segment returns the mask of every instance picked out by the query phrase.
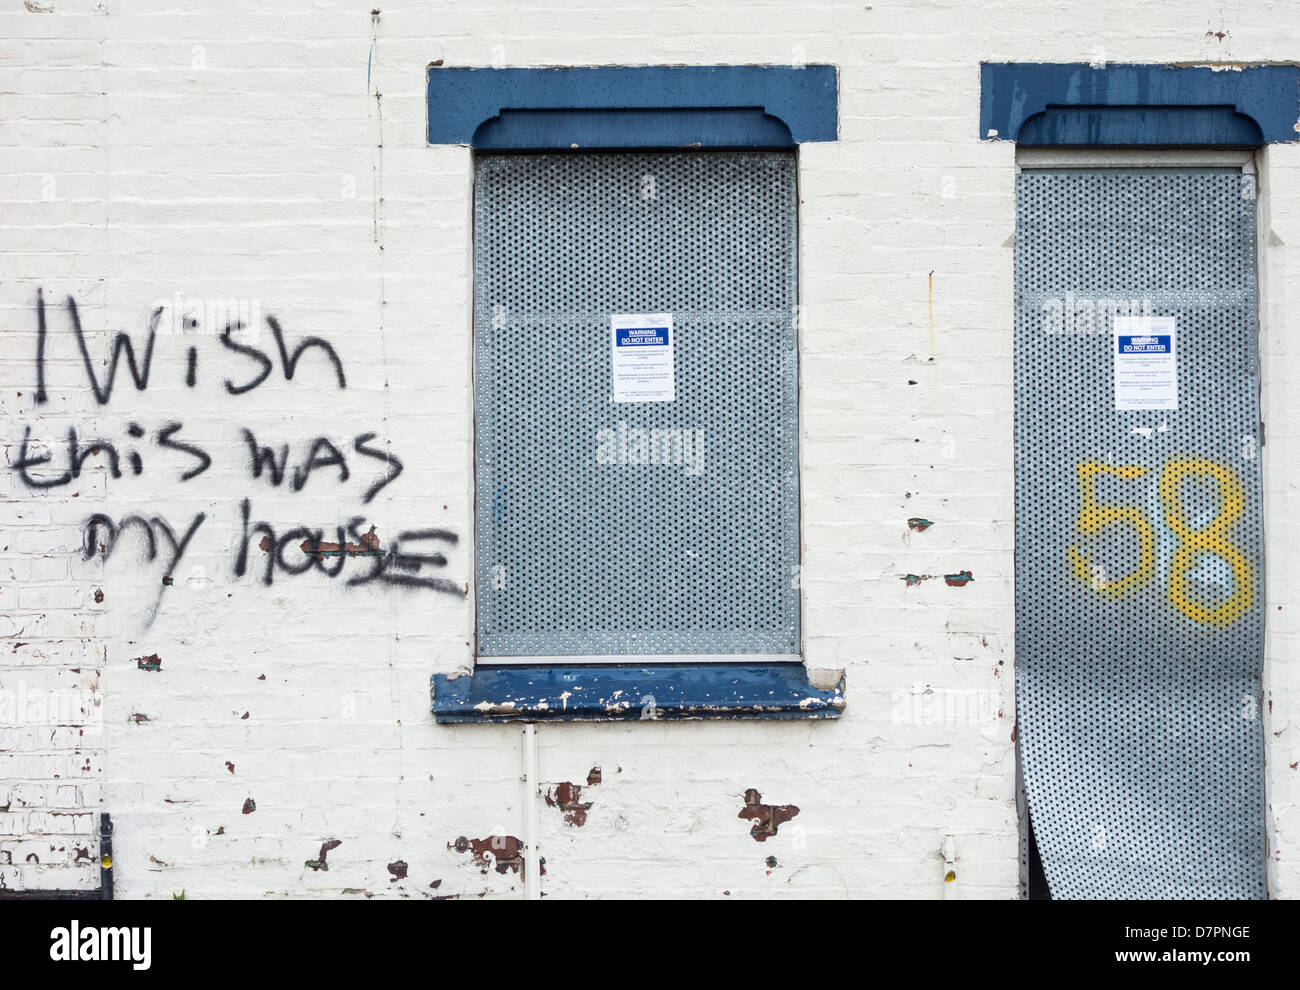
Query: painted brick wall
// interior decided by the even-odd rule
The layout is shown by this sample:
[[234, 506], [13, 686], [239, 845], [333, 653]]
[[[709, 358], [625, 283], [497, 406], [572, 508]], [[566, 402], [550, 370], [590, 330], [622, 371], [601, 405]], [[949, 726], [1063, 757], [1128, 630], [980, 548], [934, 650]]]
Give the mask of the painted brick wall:
[[[633, 6], [487, 3], [341, 2], [212, 5], [194, 0], [4, 0], [1, 27], [0, 397], [7, 468], [0, 476], [0, 687], [14, 703], [0, 726], [0, 887], [60, 888], [96, 886], [94, 812], [113, 812], [119, 897], [521, 895], [511, 856], [524, 819], [519, 727], [434, 725], [428, 711], [428, 675], [469, 667], [472, 603], [466, 595], [369, 579], [373, 560], [354, 556], [314, 566], [298, 546], [309, 530], [372, 526], [386, 549], [406, 531], [453, 530], [445, 566], [420, 571], [465, 589], [470, 561], [470, 152], [425, 144], [425, 66], [828, 62], [840, 66], [840, 142], [801, 148], [803, 583], [808, 663], [847, 671], [848, 711], [840, 722], [569, 725], [538, 729], [544, 788], [586, 812], [541, 807], [547, 895], [941, 896], [943, 835], [956, 835], [961, 896], [1016, 897], [1018, 877], [1013, 741], [1012, 258], [1014, 148], [976, 140], [980, 60], [1263, 61], [1295, 58], [1286, 4], [1181, 3], [1181, 12], [1117, 1], [972, 9], [957, 3]], [[1273, 892], [1294, 897], [1300, 886], [1296, 656], [1300, 632], [1283, 574], [1300, 540], [1300, 435], [1284, 413], [1300, 361], [1289, 327], [1300, 248], [1300, 147], [1275, 145], [1264, 154], [1269, 635], [1269, 777]], [[88, 389], [87, 364], [104, 390], [114, 333], [127, 332], [139, 363], [161, 301], [146, 388], [137, 388], [124, 354], [105, 402]], [[739, 816], [749, 789], [800, 813], [760, 845]], [[249, 438], [289, 457], [281, 482], [251, 469]], [[935, 719], [935, 696], [996, 715]], [[963, 571], [976, 579], [960, 588], [900, 576]], [[46, 314], [44, 382], [37, 380], [38, 291]], [[226, 347], [217, 336], [232, 313], [250, 326]], [[67, 479], [71, 430], [80, 467]]]

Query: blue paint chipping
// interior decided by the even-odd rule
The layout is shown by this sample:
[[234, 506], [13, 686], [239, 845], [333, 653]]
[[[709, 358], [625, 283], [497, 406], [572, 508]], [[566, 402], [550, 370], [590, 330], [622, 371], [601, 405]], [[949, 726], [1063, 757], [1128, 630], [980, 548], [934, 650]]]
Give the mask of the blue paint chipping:
[[986, 140], [1010, 140], [1028, 146], [1256, 147], [1263, 144], [1300, 141], [1296, 126], [1300, 111], [1300, 65], [1263, 65], [1223, 68], [1114, 64], [1096, 68], [1084, 63], [985, 63], [981, 65], [981, 102], [979, 136]]
[[760, 665], [718, 664], [572, 666], [477, 666], [473, 674], [435, 675], [432, 679], [432, 710], [438, 723], [527, 721], [731, 719], [825, 719], [838, 717], [845, 706], [843, 678], [830, 690], [817, 689], [808, 680], [805, 666], [800, 663]]
[[838, 87], [836, 67], [829, 65], [801, 66], [676, 66], [544, 68], [428, 68], [428, 143], [470, 145], [478, 150], [525, 150], [672, 147], [731, 148], [789, 147], [799, 143], [838, 140]]

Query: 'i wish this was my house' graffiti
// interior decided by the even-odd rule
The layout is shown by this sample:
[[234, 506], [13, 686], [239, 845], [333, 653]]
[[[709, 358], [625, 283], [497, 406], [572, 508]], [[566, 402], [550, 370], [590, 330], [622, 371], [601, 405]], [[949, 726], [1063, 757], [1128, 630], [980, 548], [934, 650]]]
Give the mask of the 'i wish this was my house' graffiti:
[[[299, 575], [315, 570], [350, 587], [367, 585], [426, 590], [463, 598], [466, 586], [441, 575], [448, 562], [443, 551], [459, 542], [456, 532], [435, 526], [401, 531], [385, 545], [364, 513], [324, 527], [300, 525], [278, 532], [269, 522], [255, 520], [249, 496], [238, 499], [239, 531], [232, 568], [236, 579], [250, 573], [266, 587], [279, 575]], [[37, 440], [29, 421], [8, 460], [22, 487], [31, 493], [74, 487], [93, 458], [112, 480], [157, 472], [145, 455], [160, 455], [175, 474], [154, 479], [154, 492], [190, 483], [213, 467], [213, 453], [187, 435], [184, 422], [173, 417], [152, 424], [122, 417], [119, 429], [109, 436], [86, 433], [73, 424], [57, 439]], [[181, 356], [185, 389], [196, 389], [200, 384], [198, 338], [183, 332], [199, 325], [188, 309], [160, 305], [153, 310], [142, 341], [134, 344], [126, 332], [115, 333], [97, 372], [75, 299], [70, 296], [60, 305], [48, 302], [38, 289], [34, 312], [36, 326], [34, 411], [40, 416], [47, 408], [47, 352], [60, 311], [85, 373], [85, 383], [102, 415], [112, 403], [114, 391], [128, 378], [138, 392], [147, 392], [156, 362], [176, 358], [158, 347], [158, 337], [175, 328], [185, 343]], [[318, 434], [300, 442], [295, 453], [289, 442], [274, 443], [245, 425], [238, 427], [239, 441], [217, 451], [239, 459], [242, 465], [230, 465], [253, 483], [296, 494], [318, 477], [343, 485], [355, 474], [365, 485], [358, 497], [364, 507], [403, 473], [403, 463], [373, 431], [359, 433], [344, 441]], [[214, 337], [222, 355], [243, 368], [220, 381], [219, 395], [231, 400], [294, 380], [302, 361], [312, 377], [326, 376], [331, 386], [345, 391], [348, 382], [342, 360], [328, 339], [312, 335], [290, 340], [274, 315], [264, 317], [271, 339], [262, 346], [260, 307], [255, 322], [233, 319]], [[143, 510], [116, 516], [97, 511], [83, 522], [79, 553], [108, 558], [121, 543], [137, 540], [143, 562], [162, 571], [157, 594], [146, 618], [151, 622], [189, 547], [208, 521], [208, 512], [188, 512], [183, 519], [170, 519], [162, 512]]]

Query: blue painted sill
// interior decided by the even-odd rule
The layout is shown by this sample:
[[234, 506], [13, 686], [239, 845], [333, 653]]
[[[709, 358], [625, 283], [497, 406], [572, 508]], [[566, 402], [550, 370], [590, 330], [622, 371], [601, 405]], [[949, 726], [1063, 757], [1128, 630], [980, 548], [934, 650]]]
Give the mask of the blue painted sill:
[[845, 708], [843, 676], [831, 690], [819, 690], [809, 682], [804, 664], [796, 663], [759, 665], [721, 664], [566, 666], [478, 665], [472, 674], [432, 676], [432, 710], [438, 723], [538, 721], [721, 719], [836, 719]]

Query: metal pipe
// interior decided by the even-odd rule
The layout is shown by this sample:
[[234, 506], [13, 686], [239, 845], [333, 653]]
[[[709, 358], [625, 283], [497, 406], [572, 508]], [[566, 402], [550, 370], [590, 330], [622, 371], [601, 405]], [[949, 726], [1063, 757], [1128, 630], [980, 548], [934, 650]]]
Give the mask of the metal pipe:
[[539, 762], [535, 723], [526, 723], [523, 729], [524, 791], [524, 841], [525, 895], [527, 900], [539, 900], [541, 896], [539, 835], [540, 831], [539, 798]]
[[955, 836], [951, 834], [946, 834], [943, 840], [941, 852], [944, 862], [944, 900], [957, 899], [957, 876], [955, 868], [956, 853], [955, 848]]
[[104, 900], [114, 900], [112, 844], [113, 827], [110, 814], [105, 812], [100, 814], [100, 855], [101, 877], [100, 898]]

